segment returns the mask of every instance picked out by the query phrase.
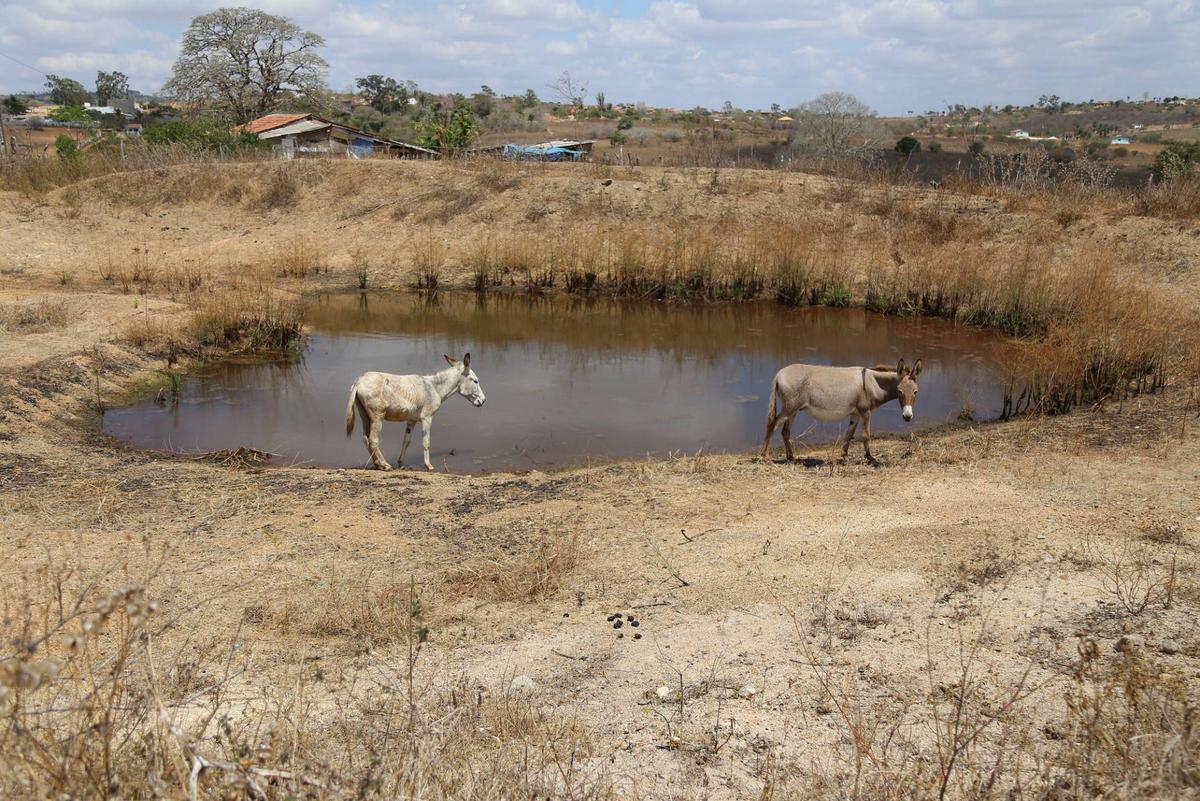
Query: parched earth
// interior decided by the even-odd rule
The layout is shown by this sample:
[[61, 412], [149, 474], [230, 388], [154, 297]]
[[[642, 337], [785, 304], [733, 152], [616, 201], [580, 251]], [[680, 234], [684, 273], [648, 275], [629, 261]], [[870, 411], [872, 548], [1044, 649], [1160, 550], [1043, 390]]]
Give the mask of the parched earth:
[[[930, 718], [947, 689], [977, 681], [996, 705], [1020, 687], [1031, 693], [985, 736], [1027, 736], [1032, 748], [1053, 749], [1068, 715], [1062, 700], [1081, 641], [1094, 639], [1106, 661], [1122, 658], [1115, 645], [1136, 649], [1160, 671], [1200, 687], [1200, 640], [1196, 548], [1200, 541], [1200, 478], [1196, 410], [1187, 386], [1050, 419], [966, 425], [877, 445], [882, 467], [833, 465], [829, 448], [808, 449], [801, 464], [759, 463], [748, 455], [627, 463], [541, 474], [472, 476], [254, 466], [230, 458], [196, 459], [127, 450], [97, 433], [97, 410], [156, 377], [166, 364], [127, 343], [122, 332], [136, 318], [182, 319], [190, 303], [164, 293], [124, 295], [86, 271], [90, 253], [121, 241], [158, 251], [218, 250], [277, 240], [304, 223], [281, 215], [253, 221], [198, 201], [139, 211], [113, 201], [76, 203], [61, 193], [35, 200], [11, 195], [0, 212], [0, 303], [61, 302], [53, 322], [0, 335], [0, 579], [10, 600], [33, 587], [47, 562], [110, 577], [153, 575], [149, 585], [163, 616], [178, 616], [175, 644], [238, 646], [240, 693], [283, 691], [298, 665], [317, 665], [322, 679], [309, 688], [318, 726], [372, 672], [406, 670], [407, 647], [376, 608], [388, 593], [419, 593], [429, 634], [416, 669], [430, 688], [460, 681], [574, 719], [593, 743], [583, 770], [625, 794], [646, 797], [760, 798], [766, 787], [826, 793], [854, 772], [854, 739], [872, 721], [909, 720], [913, 744], [931, 742]], [[1196, 262], [1191, 251], [1143, 255], [1165, 282], [1194, 297]], [[588, 175], [556, 168], [512, 190], [511, 204], [537, 203]], [[1196, 232], [1153, 220], [1099, 221], [1106, 237], [1158, 225], [1187, 246]], [[323, 274], [283, 282], [299, 294], [349, 279], [349, 263]], [[462, 230], [503, 224], [488, 198]], [[398, 175], [428, 185], [437, 165], [404, 165]], [[1151, 591], [1142, 610], [1127, 587], [1133, 574]], [[779, 203], [767, 190], [747, 189], [746, 205]], [[798, 194], [830, 179], [788, 176]], [[384, 283], [405, 284], [409, 268], [398, 263]], [[365, 194], [386, 192], [384, 177], [372, 173]], [[316, 234], [332, 237], [343, 223], [327, 223]], [[362, 227], [338, 233], [347, 248]], [[84, 188], [84, 198], [115, 189]]]

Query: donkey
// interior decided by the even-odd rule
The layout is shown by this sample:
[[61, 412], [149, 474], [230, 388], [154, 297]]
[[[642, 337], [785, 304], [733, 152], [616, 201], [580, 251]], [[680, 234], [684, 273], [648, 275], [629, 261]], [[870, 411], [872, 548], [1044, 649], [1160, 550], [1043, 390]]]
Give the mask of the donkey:
[[397, 466], [401, 468], [415, 422], [421, 422], [424, 464], [427, 470], [434, 470], [429, 453], [431, 420], [445, 400], [457, 391], [476, 407], [484, 406], [485, 395], [474, 371], [470, 369], [471, 356], [467, 352], [460, 363], [446, 354], [445, 359], [450, 366], [432, 375], [398, 375], [379, 372], [366, 372], [352, 384], [346, 415], [346, 436], [353, 434], [355, 407], [362, 419], [364, 441], [375, 468], [386, 471], [392, 468], [379, 451], [379, 436], [384, 420], [406, 422], [406, 429]]
[[[834, 421], [850, 417], [850, 424], [842, 445], [841, 461], [845, 461], [858, 421], [863, 421], [863, 441], [866, 460], [873, 465], [877, 462], [870, 452], [871, 416], [874, 410], [894, 399], [899, 399], [903, 420], [911, 421], [918, 388], [916, 380], [922, 369], [922, 362], [919, 358], [910, 370], [902, 358], [895, 368], [838, 367], [795, 364], [782, 368], [773, 380], [761, 458], [767, 459], [770, 441], [779, 422], [783, 421], [782, 433], [788, 461], [794, 460], [791, 439], [791, 426], [794, 416], [801, 410], [821, 421]], [[777, 401], [781, 402], [782, 410], [776, 411]]]

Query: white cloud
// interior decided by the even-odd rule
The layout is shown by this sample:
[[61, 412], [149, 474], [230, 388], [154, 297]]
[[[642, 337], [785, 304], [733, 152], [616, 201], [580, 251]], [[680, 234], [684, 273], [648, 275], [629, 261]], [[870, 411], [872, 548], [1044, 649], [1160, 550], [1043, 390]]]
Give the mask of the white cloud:
[[[790, 105], [832, 88], [848, 90], [885, 112], [942, 107], [943, 101], [974, 104], [1028, 101], [1046, 92], [1077, 99], [1187, 93], [1189, 79], [1200, 71], [1200, 12], [1194, 0], [1096, 1], [1056, 0], [652, 0], [640, 13], [623, 15], [606, 0], [484, 0], [425, 4], [406, 0], [249, 0], [250, 5], [286, 15], [327, 38], [332, 86], [347, 87], [358, 76], [373, 72], [414, 80], [429, 89], [470, 91], [484, 82], [501, 92], [519, 92], [530, 86], [545, 96], [547, 84], [565, 68], [590, 81], [592, 91], [603, 90], [612, 100], [641, 100], [674, 106], [719, 105], [727, 99], [744, 106]], [[48, 72], [67, 74], [90, 86], [96, 69], [121, 69], [139, 89], [154, 90], [168, 78], [179, 38], [191, 17], [213, 8], [193, 0], [0, 0], [0, 52]], [[0, 75], [0, 92], [40, 87], [42, 76], [5, 60]]]

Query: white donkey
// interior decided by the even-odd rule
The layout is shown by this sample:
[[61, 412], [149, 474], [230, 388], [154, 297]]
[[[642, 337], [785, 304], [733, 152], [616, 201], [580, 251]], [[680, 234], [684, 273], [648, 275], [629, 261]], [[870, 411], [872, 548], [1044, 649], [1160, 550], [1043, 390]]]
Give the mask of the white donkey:
[[366, 372], [352, 384], [346, 417], [346, 435], [353, 433], [355, 406], [362, 418], [364, 443], [376, 468], [384, 471], [392, 469], [379, 451], [379, 436], [384, 420], [406, 422], [406, 429], [398, 463], [401, 468], [415, 422], [421, 422], [424, 465], [429, 470], [434, 470], [429, 454], [431, 421], [433, 416], [448, 397], [457, 392], [479, 408], [485, 403], [485, 396], [475, 372], [470, 369], [470, 353], [460, 362], [448, 356], [444, 357], [451, 366], [431, 375], [400, 375], [377, 372]]
[[[863, 440], [867, 462], [876, 463], [870, 451], [871, 417], [873, 411], [891, 400], [898, 399], [904, 421], [911, 421], [918, 388], [916, 380], [922, 369], [922, 362], [919, 358], [910, 370], [901, 358], [896, 368], [837, 367], [795, 364], [782, 368], [775, 376], [771, 390], [766, 431], [761, 458], [767, 458], [770, 441], [779, 422], [783, 421], [782, 433], [788, 461], [794, 460], [791, 442], [791, 426], [794, 416], [801, 411], [806, 411], [818, 421], [835, 421], [850, 416], [851, 420], [842, 448], [842, 460], [846, 458], [858, 421], [864, 423]], [[781, 403], [782, 409], [776, 412], [777, 401]]]

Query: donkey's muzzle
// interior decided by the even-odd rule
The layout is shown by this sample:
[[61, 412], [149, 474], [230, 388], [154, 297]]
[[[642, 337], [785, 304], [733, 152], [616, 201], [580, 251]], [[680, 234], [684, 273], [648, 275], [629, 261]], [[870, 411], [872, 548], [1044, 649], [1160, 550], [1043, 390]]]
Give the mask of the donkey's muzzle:
[[902, 409], [902, 417], [905, 422], [911, 422], [913, 415], [913, 410], [912, 406], [904, 406]]

